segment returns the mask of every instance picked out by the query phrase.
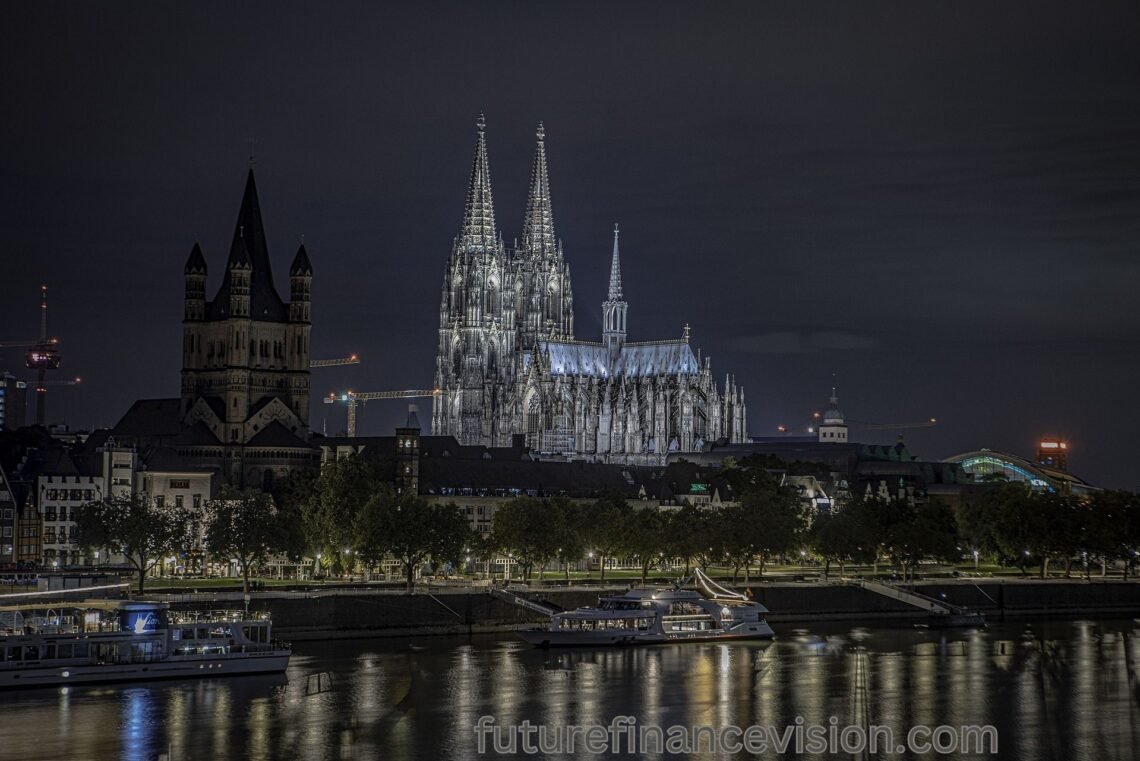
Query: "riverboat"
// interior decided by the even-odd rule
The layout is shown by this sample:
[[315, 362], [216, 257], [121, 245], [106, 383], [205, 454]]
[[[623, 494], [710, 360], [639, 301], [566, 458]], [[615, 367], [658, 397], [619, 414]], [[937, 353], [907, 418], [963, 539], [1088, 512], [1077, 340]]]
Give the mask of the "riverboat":
[[0, 688], [32, 687], [158, 679], [284, 672], [292, 652], [289, 644], [272, 639], [272, 624], [267, 614], [230, 611], [171, 610], [165, 602], [91, 600], [0, 607]]
[[622, 594], [603, 597], [596, 606], [554, 613], [548, 626], [517, 630], [517, 634], [528, 643], [541, 647], [615, 646], [697, 641], [771, 639], [775, 634], [765, 619], [768, 608], [713, 582], [698, 570], [693, 576], [702, 591], [681, 588], [684, 583], [668, 588], [633, 588]]

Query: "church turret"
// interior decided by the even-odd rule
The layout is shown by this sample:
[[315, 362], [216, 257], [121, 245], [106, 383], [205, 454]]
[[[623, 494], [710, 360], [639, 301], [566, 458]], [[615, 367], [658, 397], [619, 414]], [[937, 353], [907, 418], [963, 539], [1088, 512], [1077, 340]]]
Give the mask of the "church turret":
[[184, 269], [185, 285], [183, 331], [183, 366], [187, 368], [196, 368], [201, 361], [203, 337], [202, 324], [206, 314], [206, 292], [207, 264], [199, 246], [196, 242], [189, 256]]
[[250, 318], [250, 287], [252, 271], [252, 264], [244, 238], [239, 237], [234, 240], [227, 265], [228, 293], [228, 313], [231, 318]]
[[205, 319], [207, 264], [199, 246], [196, 242], [189, 256], [184, 269], [185, 283], [185, 296], [184, 321], [200, 321]]
[[603, 342], [608, 349], [611, 362], [615, 360], [620, 353], [626, 339], [627, 331], [626, 319], [627, 313], [627, 302], [623, 299], [619, 249], [619, 226], [615, 224], [610, 280], [607, 300], [603, 304]]
[[299, 248], [290, 267], [289, 275], [290, 281], [290, 293], [289, 322], [307, 323], [311, 322], [310, 309], [312, 274], [312, 268], [303, 243]]
[[839, 401], [836, 390], [833, 386], [829, 402], [829, 408], [823, 415], [818, 431], [819, 441], [825, 443], [848, 443], [848, 428], [843, 414], [839, 408]]

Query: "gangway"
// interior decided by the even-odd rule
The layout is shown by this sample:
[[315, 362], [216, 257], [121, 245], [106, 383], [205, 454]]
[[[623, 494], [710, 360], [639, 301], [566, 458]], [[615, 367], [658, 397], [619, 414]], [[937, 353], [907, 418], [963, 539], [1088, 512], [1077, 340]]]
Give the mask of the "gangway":
[[962, 606], [954, 605], [948, 602], [882, 582], [861, 579], [849, 581], [852, 585], [926, 611], [931, 614], [930, 625], [935, 626], [971, 626], [984, 625], [984, 614]]
[[502, 588], [497, 587], [493, 587], [488, 590], [490, 595], [504, 601], [527, 609], [545, 616], [553, 616], [557, 611], [553, 608], [528, 599], [518, 594]]

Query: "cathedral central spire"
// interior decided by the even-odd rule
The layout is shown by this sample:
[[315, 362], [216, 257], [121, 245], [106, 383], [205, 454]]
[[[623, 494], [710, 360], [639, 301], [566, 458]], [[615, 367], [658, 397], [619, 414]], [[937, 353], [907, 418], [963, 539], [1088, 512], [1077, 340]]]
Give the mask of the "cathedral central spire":
[[463, 223], [459, 242], [462, 249], [469, 252], [494, 251], [497, 246], [495, 220], [485, 138], [485, 118], [481, 112], [477, 121], [478, 135]]
[[621, 271], [619, 249], [619, 225], [615, 222], [614, 229], [614, 236], [610, 278], [608, 296], [609, 301], [620, 301], [623, 297], [622, 292]]
[[553, 226], [552, 205], [544, 141], [545, 135], [544, 125], [540, 122], [536, 132], [537, 144], [533, 165], [526, 213], [523, 227], [522, 246], [525, 255], [532, 258], [545, 258], [557, 255]]
[[614, 240], [608, 298], [603, 304], [603, 342], [609, 350], [611, 363], [615, 362], [620, 354], [626, 339], [627, 331], [626, 322], [628, 304], [623, 300], [621, 277], [619, 246], [619, 225], [614, 223]]

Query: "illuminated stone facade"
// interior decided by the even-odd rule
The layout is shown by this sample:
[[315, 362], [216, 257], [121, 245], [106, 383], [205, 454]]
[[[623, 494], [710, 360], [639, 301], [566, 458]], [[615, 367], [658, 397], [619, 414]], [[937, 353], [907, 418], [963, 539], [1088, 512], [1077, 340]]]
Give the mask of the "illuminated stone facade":
[[698, 451], [713, 441], [741, 442], [746, 439], [746, 409], [742, 390], [727, 376], [723, 390], [714, 383], [709, 358], [700, 361], [690, 346], [688, 325], [677, 339], [639, 343], [627, 342], [627, 304], [623, 297], [617, 225], [615, 229], [608, 296], [602, 306], [603, 332], [600, 342], [575, 340], [572, 286], [561, 243], [555, 236], [543, 128], [539, 128], [522, 239], [508, 250], [496, 228], [483, 122], [481, 118], [463, 223], [448, 261], [441, 293], [439, 338], [431, 428], [434, 435], [451, 435], [464, 444], [507, 447], [515, 434], [525, 434], [529, 447], [545, 454], [622, 462], [662, 462], [669, 452]]

